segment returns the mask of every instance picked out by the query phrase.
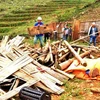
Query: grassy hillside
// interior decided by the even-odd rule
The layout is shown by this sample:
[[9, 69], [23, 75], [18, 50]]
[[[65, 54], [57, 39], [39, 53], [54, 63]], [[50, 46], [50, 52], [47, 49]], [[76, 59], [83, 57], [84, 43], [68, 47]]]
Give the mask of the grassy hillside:
[[87, 21], [100, 20], [100, 1], [98, 0], [98, 2], [97, 2], [85, 7], [83, 12], [82, 12], [78, 18], [82, 21]]
[[[77, 18], [81, 17], [80, 15], [84, 13], [84, 15], [86, 10], [87, 12], [89, 7], [90, 9], [90, 5], [96, 0], [21, 0], [20, 2], [17, 0], [1, 0], [0, 3], [0, 36], [9, 35], [14, 36], [18, 34], [27, 34], [27, 28], [33, 25], [36, 20], [36, 19], [38, 16], [42, 16], [43, 18], [44, 23], [48, 23], [54, 21], [61, 21], [72, 20], [76, 17]], [[99, 5], [98, 6], [99, 8]]]

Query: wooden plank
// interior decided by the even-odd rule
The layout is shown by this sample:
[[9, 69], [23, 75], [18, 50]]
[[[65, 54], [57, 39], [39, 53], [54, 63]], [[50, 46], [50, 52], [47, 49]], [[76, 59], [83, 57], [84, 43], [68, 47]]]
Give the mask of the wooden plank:
[[49, 61], [50, 57], [50, 51], [46, 56], [44, 60], [45, 63]]
[[16, 37], [8, 41], [8, 45], [11, 46], [13, 45], [18, 46], [21, 44], [25, 37], [24, 37], [17, 35]]
[[[34, 70], [33, 71], [34, 74], [32, 74], [34, 77], [38, 79], [41, 80], [42, 83], [45, 84], [45, 86], [46, 86], [51, 89], [51, 90], [54, 91], [56, 94], [61, 94], [62, 92], [65, 91], [56, 85], [55, 86], [54, 78], [53, 78], [53, 83], [50, 78], [54, 76], [52, 76], [50, 77], [50, 75], [48, 75], [50, 77], [48, 80], [48, 77], [45, 76], [45, 75], [43, 75], [42, 73], [40, 73], [40, 70], [37, 70], [37, 66], [36, 65], [30, 65], [30, 64], [28, 65], [29, 68], [25, 67], [22, 68], [25, 69], [27, 73], [28, 72], [29, 73], [30, 71], [28, 69], [30, 69], [30, 67], [33, 67], [34, 69], [36, 69], [37, 72], [36, 73], [34, 73]], [[62, 83], [60, 83], [60, 81], [59, 82], [61, 85]], [[22, 54], [22, 52], [19, 53]], [[58, 82], [57, 78], [56, 80]], [[45, 68], [47, 68], [46, 66]], [[19, 52], [19, 51], [18, 51]], [[27, 71], [28, 70], [28, 71]], [[32, 73], [32, 72], [31, 72]], [[48, 81], [48, 82], [47, 81]], [[52, 86], [52, 87], [51, 87]]]
[[31, 73], [35, 73], [37, 70], [37, 66], [31, 63], [26, 66], [22, 68], [24, 70], [31, 74]]
[[16, 79], [16, 81], [13, 87], [13, 89], [17, 88], [17, 87], [19, 84], [20, 80], [18, 79]]
[[19, 77], [18, 78], [20, 79], [27, 82], [27, 81], [35, 79], [34, 78], [32, 75], [28, 74], [24, 71], [20, 69], [21, 70], [19, 70], [12, 75]]
[[[49, 78], [47, 76], [43, 75], [43, 73], [41, 73], [38, 71], [36, 73], [32, 74], [33, 77], [35, 77], [36, 79], [41, 80], [42, 83], [45, 84], [45, 86], [46, 86], [51, 89], [51, 90], [54, 91], [54, 93], [56, 93], [56, 94], [61, 94], [64, 90], [57, 86], [57, 85], [55, 85], [54, 78], [52, 78], [53, 82], [51, 81], [50, 76], [48, 74]], [[29, 70], [27, 71], [27, 68], [24, 67], [23, 69], [25, 69], [27, 73], [28, 72], [27, 74], [29, 75], [29, 76], [28, 76], [29, 78], [28, 79], [31, 78], [29, 77], [30, 75], [29, 75]], [[56, 78], [55, 81], [56, 81], [60, 84], [62, 85], [62, 83], [60, 81], [58, 82], [58, 80]], [[28, 77], [26, 75], [24, 77], [22, 76], [21, 77], [23, 77], [23, 79], [26, 79], [26, 78], [24, 78], [24, 77]], [[30, 67], [35, 67], [36, 68], [36, 66], [34, 65], [33, 66], [30, 66], [30, 67], [28, 66], [30, 68]], [[22, 74], [21, 72], [20, 73], [18, 72], [18, 74], [17, 75], [20, 76], [20, 73]], [[21, 71], [21, 70], [20, 70]], [[34, 72], [34, 71], [33, 72]], [[32, 72], [31, 72], [32, 73]], [[52, 77], [52, 76], [51, 76]], [[31, 79], [32, 80], [32, 79]], [[52, 86], [52, 87], [51, 87]]]
[[66, 73], [64, 71], [57, 69], [56, 70], [53, 66], [52, 69], [66, 76], [71, 79], [72, 79], [76, 76], [75, 75]]
[[43, 24], [42, 26], [34, 26], [27, 29], [29, 34], [29, 35], [33, 36], [41, 33], [43, 34], [44, 28]]
[[56, 83], [60, 85], [63, 85], [63, 82], [60, 81], [54, 77], [49, 74], [45, 72], [42, 73], [42, 74], [49, 79], [54, 83], [56, 84]]
[[[57, 85], [55, 85], [55, 83], [59, 83], [61, 86], [63, 83], [52, 76], [51, 76], [49, 74], [45, 72], [45, 73], [40, 73], [40, 71], [36, 69], [37, 66], [35, 65], [30, 64], [28, 65], [28, 69], [25, 67], [23, 69], [26, 70], [26, 72], [28, 72], [28, 75], [30, 73], [30, 75], [31, 75], [42, 82], [42, 83], [45, 84], [45, 86], [46, 86], [51, 89], [51, 90], [54, 91], [55, 93], [59, 94], [59, 93], [62, 93], [63, 91], [60, 87], [57, 86]], [[33, 75], [31, 70], [29, 70], [31, 66], [31, 69], [32, 69], [33, 66], [33, 69], [36, 69], [36, 70], [33, 70]], [[46, 80], [49, 81], [49, 83], [48, 82], [46, 82]], [[51, 86], [53, 87], [51, 88]], [[59, 91], [57, 89], [59, 89]], [[47, 77], [47, 76], [49, 76]], [[53, 80], [51, 81], [51, 80]], [[51, 84], [53, 84], [51, 85]], [[35, 71], [35, 72], [34, 71]], [[53, 86], [52, 85], [53, 85]]]
[[33, 85], [35, 86], [43, 89], [51, 93], [54, 93], [54, 91], [53, 91], [49, 88], [44, 85], [44, 84], [39, 81], [40, 82], [38, 82], [35, 84]]
[[[27, 67], [23, 67], [24, 70], [26, 70], [28, 73], [30, 73], [30, 74], [35, 74], [35, 73], [41, 72], [43, 74], [46, 73], [46, 75], [52, 77], [56, 81], [61, 84], [60, 85], [63, 84], [61, 81], [59, 81], [59, 79], [57, 80], [55, 77], [46, 72], [49, 72], [50, 68], [47, 68], [44, 70], [42, 68], [41, 70], [37, 70], [37, 66], [32, 64], [28, 64], [28, 66]], [[54, 73], [55, 74], [59, 76], [58, 74], [52, 70]], [[43, 72], [43, 73], [42, 72]], [[47, 75], [48, 74], [48, 75]]]
[[7, 66], [12, 62], [11, 59], [8, 58], [3, 56], [0, 56], [0, 66], [3, 68]]
[[50, 53], [51, 62], [54, 62], [53, 58], [51, 45], [49, 45], [49, 49]]
[[64, 89], [61, 88], [56, 85], [54, 85], [56, 84], [51, 81], [46, 77], [42, 74], [40, 73], [35, 73], [37, 74], [33, 74], [33, 76], [41, 80], [42, 83], [44, 84], [53, 91], [54, 91], [55, 94], [60, 94], [64, 92]]
[[5, 50], [9, 52], [12, 50], [12, 46], [15, 46], [13, 45], [18, 46], [21, 44], [25, 37], [19, 36], [17, 35], [16, 37], [8, 41], [5, 47]]
[[21, 56], [21, 57], [10, 64], [8, 64], [10, 65], [5, 68], [3, 68], [3, 69], [0, 73], [0, 81], [2, 81], [9, 76], [24, 66], [31, 62], [32, 62], [32, 58], [31, 58], [27, 55], [23, 55], [25, 56]]
[[0, 47], [0, 52], [4, 52], [2, 51], [4, 50], [9, 37], [10, 36], [4, 36], [1, 42]]
[[3, 94], [7, 93], [1, 89], [0, 90], [0, 95]]
[[54, 77], [60, 80], [61, 81], [63, 81], [68, 78], [66, 77], [65, 76], [60, 74], [49, 68], [43, 65], [42, 65], [33, 59], [33, 63], [37, 66], [41, 67], [41, 69], [45, 71]]
[[8, 92], [1, 96], [0, 95], [0, 100], [6, 100], [14, 96], [19, 93], [22, 88], [26, 86], [31, 86], [39, 81], [37, 80], [31, 80], [22, 85]]
[[23, 55], [28, 54], [30, 53], [28, 52], [29, 51], [25, 52], [17, 47], [18, 46], [13, 46], [12, 48], [15, 53], [19, 55]]
[[[36, 69], [36, 70], [33, 70], [33, 74], [30, 74], [37, 79], [41, 80], [42, 83], [53, 91], [54, 91], [54, 93], [57, 93], [58, 94], [62, 93], [64, 90], [57, 86], [57, 85], [56, 86], [54, 80], [60, 84], [62, 84], [62, 82], [59, 81], [59, 83], [58, 80], [49, 75], [48, 75], [48, 77], [46, 76], [47, 74], [46, 75], [43, 75], [43, 73], [40, 73], [40, 71]], [[29, 64], [28, 69], [26, 68], [25, 67], [23, 68], [24, 69], [26, 70], [26, 72], [30, 73], [31, 72], [32, 73], [32, 71], [31, 70], [29, 70], [30, 69], [30, 67], [32, 68], [33, 67], [33, 69], [37, 68], [37, 66], [36, 65]], [[53, 82], [51, 81], [50, 77], [52, 77]], [[35, 73], [34, 71], [36, 71]], [[53, 86], [51, 87], [51, 86]], [[49, 78], [48, 77], [49, 77]]]
[[62, 81], [66, 79], [68, 78], [66, 77], [65, 76], [60, 74], [56, 72], [50, 68], [46, 67], [47, 66], [42, 65], [33, 59], [33, 63], [37, 66], [41, 67], [41, 69], [45, 71], [54, 77]]
[[[32, 66], [34, 65], [30, 63], [24, 67], [13, 74], [13, 75], [18, 77], [18, 78], [23, 80], [26, 81], [33, 80], [34, 78], [30, 73], [34, 71], [35, 71], [36, 68], [36, 65], [35, 68], [31, 67]], [[14, 53], [9, 53], [5, 54], [8, 55], [6, 56], [13, 60], [16, 60], [16, 58], [19, 59], [17, 54], [16, 56]], [[17, 49], [16, 51], [17, 53], [17, 50], [23, 53], [23, 52], [19, 50], [21, 49]], [[26, 70], [27, 68], [27, 72]], [[18, 51], [18, 53], [19, 53], [19, 52]], [[20, 54], [20, 56], [21, 56], [21, 55]]]
[[7, 52], [5, 56], [11, 60], [12, 61], [19, 58], [20, 57], [16, 56], [16, 54], [12, 52], [8, 52], [8, 54]]
[[14, 43], [15, 46], [19, 46], [25, 38], [26, 37], [23, 37], [18, 35], [17, 34], [16, 39]]

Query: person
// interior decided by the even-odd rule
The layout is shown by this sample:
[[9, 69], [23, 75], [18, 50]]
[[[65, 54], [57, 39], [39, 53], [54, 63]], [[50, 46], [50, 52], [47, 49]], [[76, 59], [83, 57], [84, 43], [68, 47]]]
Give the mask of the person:
[[[43, 35], [44, 34], [40, 33], [34, 36], [34, 44], [36, 48], [37, 46], [36, 45], [38, 40], [39, 40], [41, 48], [42, 48], [44, 43], [43, 42]], [[39, 16], [37, 19], [37, 21], [34, 26], [39, 26], [43, 25], [42, 18]]]
[[55, 30], [53, 31], [54, 35], [54, 41], [58, 40], [57, 39], [57, 30]]
[[68, 34], [69, 36], [69, 41], [71, 41], [72, 37], [72, 26], [70, 26]]
[[88, 34], [90, 37], [89, 45], [91, 45], [93, 43], [94, 46], [96, 46], [96, 40], [98, 33], [98, 28], [96, 26], [95, 22], [93, 22], [89, 29]]
[[56, 30], [55, 28], [53, 32], [54, 34], [54, 41], [56, 41], [58, 37], [58, 33], [59, 23], [57, 23], [56, 28]]
[[49, 29], [48, 24], [45, 24], [47, 25], [43, 28], [47, 30], [46, 31], [44, 34], [44, 42], [46, 43], [47, 40], [50, 39], [51, 34], [50, 27]]
[[64, 27], [66, 28], [63, 28], [63, 40], [67, 40], [68, 39], [68, 35], [69, 31], [68, 24]]

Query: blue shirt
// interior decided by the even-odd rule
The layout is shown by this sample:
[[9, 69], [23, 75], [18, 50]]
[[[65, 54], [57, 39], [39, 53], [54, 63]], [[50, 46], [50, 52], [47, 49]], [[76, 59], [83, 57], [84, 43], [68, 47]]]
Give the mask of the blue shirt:
[[[41, 22], [36, 22], [34, 26], [43, 25], [43, 23]], [[43, 34], [38, 34], [35, 36], [43, 36]]]

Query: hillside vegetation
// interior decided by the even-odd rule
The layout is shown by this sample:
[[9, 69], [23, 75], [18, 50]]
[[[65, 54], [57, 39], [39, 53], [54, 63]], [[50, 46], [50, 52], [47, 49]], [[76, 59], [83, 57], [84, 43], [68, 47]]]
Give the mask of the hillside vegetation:
[[[55, 21], [62, 21], [73, 20], [73, 18], [78, 18], [83, 19], [83, 20], [87, 18], [88, 20], [87, 16], [92, 12], [92, 7], [96, 8], [94, 10], [98, 11], [98, 14], [100, 10], [99, 9], [100, 3], [99, 1], [97, 5], [95, 2], [94, 4], [95, 0], [21, 0], [20, 2], [17, 0], [1, 0], [0, 3], [0, 35], [1, 37], [5, 35], [9, 35], [14, 36], [18, 34], [27, 34], [27, 28], [33, 25], [36, 20], [37, 16], [42, 16], [43, 18], [44, 23], [47, 23]], [[94, 6], [91, 6], [92, 5]]]

